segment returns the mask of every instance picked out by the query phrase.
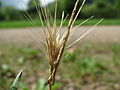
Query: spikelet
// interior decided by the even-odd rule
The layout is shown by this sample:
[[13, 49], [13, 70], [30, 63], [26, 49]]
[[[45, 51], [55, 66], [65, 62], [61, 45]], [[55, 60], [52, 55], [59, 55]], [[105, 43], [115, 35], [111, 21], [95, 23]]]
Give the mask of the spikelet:
[[[67, 15], [65, 18], [64, 13], [63, 11], [62, 16], [60, 27], [59, 25], [59, 27], [57, 31], [56, 20], [57, 6], [57, 2], [55, 6], [55, 10], [54, 21], [52, 27], [51, 26], [49, 21], [50, 21], [49, 15], [47, 11], [47, 7], [44, 11], [43, 9], [42, 16], [41, 16], [40, 14], [40, 16], [41, 23], [43, 23], [42, 19], [41, 18], [41, 17], [43, 16], [45, 20], [45, 25], [42, 25], [47, 27], [45, 28], [44, 29], [45, 39], [44, 39], [46, 44], [45, 47], [46, 45], [46, 50], [48, 58], [48, 61], [50, 65], [50, 75], [48, 79], [48, 82], [50, 89], [52, 84], [53, 86], [55, 82], [55, 77], [57, 69], [59, 65], [63, 54], [65, 49], [69, 48], [77, 42], [88, 34], [96, 28], [94, 27], [102, 21], [103, 20], [101, 20], [86, 32], [80, 37], [70, 44], [71, 45], [65, 46], [68, 44], [66, 44], [70, 37], [72, 37], [72, 35], [73, 31], [71, 30], [77, 29], [79, 26], [92, 18], [93, 18], [93, 16], [88, 19], [79, 25], [77, 27], [73, 28], [72, 27], [80, 12], [86, 0], [83, 0], [83, 2], [78, 11], [77, 10], [78, 4], [80, 0], [77, 0], [76, 2], [70, 18], [67, 28], [67, 30], [62, 33], [61, 32], [62, 30], [61, 29], [62, 25], [65, 21], [67, 17]], [[37, 7], [35, 8], [39, 11]]]
[[[50, 85], [54, 85], [55, 81], [55, 77], [56, 73], [58, 67], [62, 56], [66, 45], [66, 43], [70, 34], [70, 30], [71, 30], [75, 15], [77, 6], [79, 1], [80, 0], [77, 0], [71, 16], [67, 29], [67, 31], [65, 31], [65, 32], [60, 39], [59, 41], [58, 37], [59, 39], [59, 32], [57, 36], [56, 31], [57, 31], [56, 28], [56, 24], [55, 26], [56, 22], [55, 19], [56, 21], [56, 13], [55, 15], [53, 27], [53, 31], [54, 32], [50, 31], [47, 39], [46, 39], [48, 50], [49, 59], [49, 63], [51, 67], [50, 76], [48, 80], [48, 82]], [[62, 20], [64, 17], [64, 12], [62, 15]]]

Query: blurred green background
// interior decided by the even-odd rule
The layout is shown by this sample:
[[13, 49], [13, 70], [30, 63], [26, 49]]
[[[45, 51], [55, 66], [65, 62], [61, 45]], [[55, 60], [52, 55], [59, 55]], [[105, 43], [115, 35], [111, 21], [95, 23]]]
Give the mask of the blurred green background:
[[[120, 23], [120, 0], [103, 0], [105, 1], [99, 0], [86, 0], [84, 7], [78, 17], [78, 22], [81, 22], [81, 20], [84, 20], [92, 16], [94, 16], [94, 20], [93, 18], [90, 23], [84, 25], [91, 25], [95, 24], [96, 19], [99, 19], [104, 18], [104, 21], [100, 24], [103, 25], [119, 25]], [[30, 24], [26, 22], [26, 18], [25, 17], [26, 13], [25, 13], [24, 9], [28, 12], [36, 24], [40, 26], [41, 25], [39, 19], [38, 21], [38, 16], [37, 11], [35, 7], [34, 2], [33, 0], [24, 0], [28, 2], [26, 4], [21, 6], [18, 2], [15, 3], [12, 5], [10, 4], [5, 5], [6, 2], [9, 3], [7, 0], [1, 0], [0, 3], [0, 28], [19, 27], [27, 27], [31, 26]], [[58, 0], [57, 3], [58, 3], [57, 16], [58, 21], [57, 19], [58, 25], [60, 22], [62, 11], [64, 11], [66, 16], [68, 13], [69, 17], [74, 6], [74, 4], [76, 0], [70, 0], [72, 1], [66, 0]], [[37, 6], [40, 7], [44, 8], [47, 7], [51, 13], [52, 17], [54, 14], [55, 0], [45, 5], [39, 3], [43, 2], [45, 1], [34, 0], [37, 2]], [[24, 4], [25, 3], [20, 0], [19, 2], [22, 4]], [[80, 6], [82, 2], [82, 0], [80, 0], [79, 5]], [[16, 7], [14, 4], [18, 5]], [[64, 26], [66, 25], [68, 24], [64, 24]], [[68, 21], [65, 22], [68, 23]], [[14, 0], [16, 1], [18, 0]], [[18, 7], [19, 5], [19, 9]], [[24, 7], [25, 6], [27, 7]]]
[[[94, 18], [84, 24], [83, 24], [82, 28], [77, 28], [80, 29], [89, 28], [89, 26], [93, 25], [102, 18], [105, 19], [99, 24], [98, 28], [102, 28], [98, 31], [100, 32], [95, 32], [91, 34], [92, 38], [83, 40], [75, 46], [67, 51], [66, 50], [60, 65], [58, 71], [56, 78], [56, 83], [52, 90], [120, 90], [120, 33], [120, 0], [86, 0], [85, 4], [75, 23], [76, 26], [88, 18], [94, 15]], [[46, 82], [49, 74], [49, 65], [45, 57], [42, 53], [37, 47], [34, 42], [31, 43], [26, 40], [27, 37], [33, 41], [27, 33], [25, 32], [30, 30], [32, 26], [26, 19], [24, 15], [26, 15], [25, 11], [20, 7], [22, 6], [17, 7], [18, 3], [16, 6], [9, 4], [13, 1], [4, 0], [0, 0], [0, 90], [8, 90], [11, 84], [18, 72], [22, 69], [24, 69], [22, 79], [20, 85], [20, 90], [46, 90], [47, 86]], [[65, 15], [69, 14], [69, 17], [73, 8], [76, 0], [58, 0], [57, 19], [57, 25], [59, 25], [61, 17], [62, 11], [65, 11]], [[42, 27], [38, 17], [37, 11], [34, 4], [33, 0], [28, 0], [25, 9], [29, 14], [32, 18], [34, 22], [37, 26]], [[48, 8], [52, 16], [54, 16], [54, 12], [55, 2], [53, 1], [47, 4], [48, 5], [44, 5], [38, 0], [36, 0], [38, 7]], [[69, 19], [64, 23], [63, 28], [67, 26]], [[80, 6], [83, 0], [80, 0], [79, 5]], [[18, 0], [22, 3], [25, 0]], [[6, 5], [4, 1], [8, 2]]]

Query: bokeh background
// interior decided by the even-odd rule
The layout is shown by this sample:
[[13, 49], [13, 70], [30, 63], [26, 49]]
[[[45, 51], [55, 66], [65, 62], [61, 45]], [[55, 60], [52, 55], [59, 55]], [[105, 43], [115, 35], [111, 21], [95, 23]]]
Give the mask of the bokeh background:
[[[56, 79], [56, 83], [52, 90], [120, 90], [120, 0], [86, 0], [86, 2], [74, 25], [74, 26], [78, 25], [84, 21], [94, 15], [94, 18], [90, 20], [85, 23], [75, 31], [73, 38], [78, 38], [87, 30], [97, 23], [100, 19], [105, 18], [98, 26], [96, 26], [96, 30], [91, 33], [84, 38], [80, 41], [73, 47], [67, 51], [65, 51], [65, 54], [59, 67]], [[5, 90], [9, 88], [17, 73], [22, 69], [24, 69], [24, 71], [21, 82], [20, 86], [20, 90], [46, 90], [45, 88], [47, 87], [46, 83], [49, 72], [49, 65], [46, 59], [44, 54], [40, 51], [39, 47], [34, 42], [36, 38], [33, 38], [31, 34], [35, 34], [35, 37], [40, 38], [37, 36], [38, 32], [34, 33], [30, 31], [34, 29], [30, 22], [24, 17], [28, 15], [24, 12], [26, 11], [31, 16], [32, 20], [35, 25], [40, 30], [42, 29], [40, 21], [33, 0], [0, 0], [0, 90]], [[69, 21], [69, 17], [76, 1], [77, 0], [57, 0], [58, 7], [57, 10], [57, 26], [59, 26], [62, 12], [64, 11], [65, 15], [69, 15], [68, 18], [63, 25], [62, 29], [65, 29]], [[37, 6], [43, 8], [47, 8], [51, 14], [52, 17], [54, 17], [55, 8], [55, 0], [34, 0], [37, 2]], [[80, 0], [79, 5], [80, 6], [83, 0]]]

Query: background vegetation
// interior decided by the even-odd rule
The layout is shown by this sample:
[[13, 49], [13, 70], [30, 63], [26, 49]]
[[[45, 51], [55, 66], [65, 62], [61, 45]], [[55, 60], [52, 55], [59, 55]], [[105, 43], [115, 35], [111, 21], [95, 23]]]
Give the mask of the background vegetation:
[[[120, 18], [120, 9], [119, 11], [120, 5], [120, 1], [118, 0], [103, 0], [105, 1], [99, 0], [87, 0], [85, 5], [83, 9], [82, 10], [81, 14], [80, 14], [78, 19], [82, 19], [89, 18], [91, 16], [95, 16], [96, 19], [100, 18], [111, 19], [112, 18], [116, 19]], [[18, 10], [12, 7], [8, 7], [8, 6], [6, 7], [2, 6], [2, 3], [0, 3], [0, 21], [7, 20], [5, 21], [14, 20], [21, 20], [25, 19], [24, 16], [25, 12], [22, 10]], [[69, 16], [73, 8], [75, 1], [76, 0], [70, 0], [72, 1], [66, 0], [58, 0], [58, 9], [57, 18], [60, 19], [61, 17], [62, 10], [63, 12], [64, 10], [66, 15], [69, 14]], [[38, 15], [35, 14], [37, 14], [35, 6], [33, 2], [33, 0], [30, 0], [28, 4], [28, 8], [27, 10], [33, 17], [31, 18], [38, 18]], [[49, 8], [52, 15], [54, 14], [54, 7], [55, 3], [53, 2], [46, 6], [47, 7]], [[38, 5], [39, 2], [40, 4], [39, 0], [36, 0], [37, 3], [37, 6], [42, 7], [41, 5]], [[81, 1], [79, 4], [80, 6], [81, 4], [82, 0]]]
[[[67, 90], [69, 90], [68, 87], [75, 88], [78, 90], [82, 89], [83, 90], [87, 90], [85, 89], [93, 90], [95, 86], [97, 88], [94, 90], [100, 90], [102, 86], [103, 90], [118, 90], [120, 89], [119, 85], [120, 77], [119, 79], [120, 70], [119, 72], [120, 66], [120, 59], [119, 61], [120, 55], [120, 44], [116, 43], [106, 44], [100, 44], [90, 43], [90, 42], [83, 45], [81, 43], [81, 47], [74, 47], [77, 49], [72, 49], [72, 53], [71, 50], [67, 52], [65, 53], [70, 55], [67, 56], [69, 57], [64, 58], [61, 63], [59, 71], [57, 75], [57, 84], [55, 85], [53, 90], [58, 90], [58, 89], [62, 90], [62, 88], [67, 88]], [[28, 47], [24, 47], [13, 45], [4, 44], [0, 44], [0, 64], [1, 62], [0, 71], [0, 78], [0, 88], [1, 90], [5, 90], [9, 88], [11, 84], [11, 83], [20, 69], [23, 68], [24, 70], [20, 87], [21, 90], [29, 90], [29, 88], [33, 88], [33, 90], [44, 90], [42, 89], [37, 89], [42, 87], [46, 87], [46, 82], [45, 78], [47, 78], [48, 66], [47, 62], [44, 57], [44, 55], [42, 55], [40, 51], [30, 46]], [[72, 89], [75, 90], [77, 90], [76, 89]], [[93, 86], [88, 86], [91, 85]]]
[[[118, 0], [103, 0], [105, 1], [99, 0], [86, 0], [86, 3], [79, 16], [78, 15], [77, 23], [74, 25], [77, 25], [84, 20], [92, 16], [94, 16], [94, 19], [89, 21], [89, 23], [83, 25], [91, 25], [95, 24], [95, 20], [96, 21], [99, 19], [104, 18], [103, 24], [102, 22], [101, 25], [120, 25], [120, 9], [119, 11], [120, 5], [120, 1]], [[0, 28], [11, 28], [24, 27], [28, 27], [32, 26], [31, 24], [27, 23], [27, 21], [25, 17], [26, 13], [25, 12], [23, 9], [21, 10], [14, 8], [10, 6], [3, 6], [1, 2], [0, 3]], [[66, 15], [70, 15], [72, 10], [74, 6], [75, 0], [70, 0], [72, 1], [66, 0], [58, 0], [57, 3], [58, 3], [57, 16], [57, 24], [59, 25], [60, 23], [61, 15], [64, 10], [65, 14]], [[38, 26], [41, 26], [40, 21], [39, 22], [37, 11], [34, 3], [33, 0], [29, 0], [28, 5], [28, 9], [26, 10], [30, 15], [34, 21]], [[39, 7], [45, 8], [49, 8], [49, 12], [50, 11], [52, 16], [54, 16], [54, 14], [55, 2], [51, 3], [44, 7], [40, 5], [40, 1], [38, 0], [36, 0], [37, 3], [35, 4]], [[67, 20], [64, 25], [65, 26], [67, 25], [68, 21], [69, 20]], [[79, 6], [81, 5], [82, 1], [82, 0], [79, 2]], [[41, 10], [40, 13], [42, 13]]]

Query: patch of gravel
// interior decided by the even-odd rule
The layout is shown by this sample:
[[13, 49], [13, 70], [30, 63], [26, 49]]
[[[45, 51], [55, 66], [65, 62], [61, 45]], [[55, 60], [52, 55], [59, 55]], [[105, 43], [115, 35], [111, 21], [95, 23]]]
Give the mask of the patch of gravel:
[[[119, 43], [120, 41], [120, 26], [97, 26], [96, 29], [97, 30], [95, 30], [88, 35], [83, 39], [81, 40], [83, 41], [99, 43], [115, 43], [115, 42]], [[0, 43], [3, 42], [11, 43], [24, 44], [29, 44], [34, 42], [34, 39], [33, 39], [31, 34], [34, 34], [31, 32], [35, 30], [32, 28], [20, 28], [16, 29], [12, 28], [14, 29], [0, 29]], [[74, 34], [72, 35], [74, 35], [71, 39], [71, 41], [74, 40], [79, 37], [86, 31], [93, 26], [81, 26], [80, 28], [76, 29]], [[37, 34], [42, 35], [42, 32], [38, 32], [42, 30], [42, 28], [39, 28], [39, 31], [37, 31]], [[65, 27], [61, 28], [63, 29], [67, 28]]]

